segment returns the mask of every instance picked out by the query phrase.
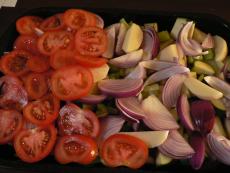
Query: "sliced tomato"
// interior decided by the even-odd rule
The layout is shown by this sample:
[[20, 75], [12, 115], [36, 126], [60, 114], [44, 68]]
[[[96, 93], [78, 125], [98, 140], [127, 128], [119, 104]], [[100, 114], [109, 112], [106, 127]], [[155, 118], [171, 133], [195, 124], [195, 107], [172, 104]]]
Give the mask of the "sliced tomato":
[[73, 37], [72, 33], [66, 31], [58, 30], [56, 31], [48, 31], [43, 34], [38, 40], [38, 50], [43, 54], [48, 56], [54, 53], [58, 50], [61, 49], [65, 49], [69, 47], [73, 44]]
[[81, 27], [88, 26], [96, 26], [97, 22], [95, 16], [88, 12], [83, 10], [77, 9], [70, 9], [66, 11], [65, 10], [64, 17], [64, 23], [69, 27], [72, 29], [77, 30], [81, 28]]
[[83, 27], [79, 29], [75, 36], [75, 42], [76, 50], [82, 55], [96, 56], [100, 56], [106, 51], [107, 45], [108, 43], [106, 34], [103, 29], [102, 29], [98, 27]]
[[37, 27], [38, 28], [43, 20], [42, 18], [35, 16], [26, 16], [19, 18], [16, 22], [16, 27], [17, 31], [21, 34], [34, 34], [35, 32], [35, 30], [33, 30]]
[[28, 67], [31, 71], [39, 73], [47, 71], [50, 68], [49, 59], [48, 57], [40, 56], [32, 56], [28, 61], [27, 65]]
[[63, 19], [63, 14], [59, 13], [47, 18], [41, 23], [40, 28], [41, 29], [44, 31], [60, 30], [65, 28], [65, 25]]
[[58, 122], [59, 132], [61, 135], [65, 135], [80, 134], [82, 135], [94, 137], [94, 138], [98, 136], [99, 132], [99, 122], [97, 116], [92, 111], [88, 110], [84, 110], [77, 106], [77, 105], [70, 103], [62, 107], [60, 111], [59, 116]]
[[77, 52], [74, 57], [76, 61], [79, 65], [81, 65], [85, 67], [99, 67], [107, 63], [107, 59], [101, 57], [87, 56], [82, 55], [78, 53]]
[[15, 41], [14, 44], [14, 49], [17, 50], [23, 50], [29, 52], [34, 55], [40, 55], [40, 51], [39, 53], [37, 46], [37, 41], [38, 37], [35, 35], [19, 35]]
[[86, 68], [76, 65], [72, 66], [67, 66], [59, 69], [54, 72], [51, 77], [51, 89], [54, 95], [60, 99], [61, 100], [75, 100], [87, 95], [90, 91], [93, 85], [93, 77], [91, 71]]
[[0, 109], [0, 144], [5, 144], [13, 140], [13, 139], [18, 133], [21, 129], [23, 125], [23, 120], [22, 116], [18, 111], [12, 110], [8, 110]]
[[28, 64], [27, 66], [28, 61], [32, 56], [31, 54], [25, 51], [21, 50], [15, 50], [13, 51], [8, 53], [3, 56], [1, 60], [1, 68], [3, 72], [3, 73], [11, 75], [20, 76], [25, 74], [29, 71]]
[[27, 92], [30, 99], [36, 99], [40, 98], [46, 94], [48, 90], [48, 86], [46, 77], [43, 74], [39, 73], [31, 73], [26, 77], [25, 82], [25, 88]]
[[77, 64], [77, 62], [74, 57], [75, 55], [76, 54], [72, 51], [64, 49], [65, 50], [60, 50], [56, 51], [52, 56], [51, 54], [50, 60], [50, 64], [52, 68], [57, 69], [58, 69], [65, 66]]
[[40, 127], [32, 129], [23, 130], [15, 137], [14, 142], [14, 146], [16, 153], [19, 158], [25, 162], [32, 163], [39, 161], [48, 156], [50, 153], [55, 144], [56, 140], [57, 132], [56, 128], [52, 125], [50, 125], [46, 127]]
[[28, 102], [28, 96], [26, 91], [24, 88], [22, 83], [17, 77], [13, 76], [6, 75], [0, 78], [0, 93], [1, 91], [0, 100], [0, 107], [6, 109], [12, 109], [21, 110]]
[[141, 140], [135, 137], [129, 135], [121, 134], [114, 134], [116, 135], [112, 135], [105, 140], [100, 147], [100, 155], [103, 160], [104, 164], [111, 167], [126, 166], [130, 168], [137, 169], [144, 165], [146, 162], [148, 158], [148, 148], [146, 144]]
[[32, 123], [36, 125], [43, 126], [45, 126], [51, 123], [58, 117], [58, 113], [60, 108], [60, 102], [56, 97], [51, 94], [48, 94], [48, 95], [37, 101], [34, 101], [27, 104], [23, 110], [23, 114], [26, 119], [27, 120]]
[[62, 164], [65, 164], [73, 162], [83, 164], [89, 164], [93, 162], [96, 158], [98, 154], [98, 148], [96, 142], [91, 137], [80, 135], [68, 135], [66, 136], [60, 137], [57, 142], [54, 153], [57, 161]]

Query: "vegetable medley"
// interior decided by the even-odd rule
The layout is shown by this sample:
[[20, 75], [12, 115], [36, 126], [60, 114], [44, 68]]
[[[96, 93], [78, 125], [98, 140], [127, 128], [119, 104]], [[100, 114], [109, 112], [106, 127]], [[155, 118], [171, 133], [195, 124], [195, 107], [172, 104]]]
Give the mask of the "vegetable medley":
[[[195, 169], [201, 168], [207, 154], [210, 159], [214, 158], [225, 164], [230, 165], [230, 141], [226, 138], [230, 136], [230, 87], [228, 83], [230, 78], [230, 72], [227, 43], [221, 36], [203, 32], [196, 26], [194, 21], [183, 18], [177, 18], [171, 31], [159, 31], [157, 23], [148, 23], [141, 26], [133, 21], [129, 23], [124, 19], [105, 28], [103, 19], [98, 15], [91, 12], [79, 9], [69, 9], [62, 13], [56, 14], [45, 19], [37, 16], [23, 16], [16, 21], [16, 28], [19, 34], [14, 43], [12, 51], [3, 53], [0, 62], [0, 69], [3, 74], [0, 78], [0, 144], [13, 144], [16, 154], [22, 161], [30, 163], [38, 162], [52, 153], [59, 164], [67, 164], [73, 162], [84, 165], [93, 163], [99, 157], [104, 165], [111, 167], [126, 166], [137, 170], [153, 158], [152, 163], [160, 166], [168, 164], [174, 160], [185, 160]], [[152, 155], [150, 150], [157, 154]]]

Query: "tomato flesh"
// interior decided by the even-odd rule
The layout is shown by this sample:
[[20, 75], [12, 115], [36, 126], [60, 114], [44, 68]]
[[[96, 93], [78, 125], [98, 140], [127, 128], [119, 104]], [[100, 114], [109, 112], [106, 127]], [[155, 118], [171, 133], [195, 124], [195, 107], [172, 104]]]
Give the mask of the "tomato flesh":
[[87, 56], [80, 55], [78, 52], [75, 56], [75, 60], [78, 64], [83, 66], [86, 67], [99, 67], [107, 63], [107, 59], [101, 57]]
[[55, 157], [58, 162], [62, 164], [65, 164], [73, 162], [83, 164], [89, 164], [93, 162], [97, 156], [98, 154], [98, 150], [96, 142], [91, 138], [87, 136], [79, 135], [67, 135], [69, 136], [64, 136], [59, 138], [56, 145], [55, 150]]
[[59, 115], [58, 123], [59, 131], [60, 134], [63, 135], [79, 134], [93, 137], [97, 137], [99, 133], [99, 123], [98, 119], [94, 113], [92, 111], [88, 110], [83, 110], [76, 105], [71, 103], [67, 104], [61, 108]]
[[65, 28], [65, 25], [63, 21], [63, 14], [59, 13], [61, 14], [52, 15], [54, 16], [49, 17], [42, 22], [40, 26], [40, 28], [44, 31], [60, 30]]
[[148, 148], [146, 144], [141, 140], [135, 137], [129, 135], [121, 134], [114, 134], [116, 135], [112, 135], [105, 140], [102, 144], [101, 146], [100, 155], [104, 162], [103, 163], [110, 167], [125, 166], [135, 169], [139, 168], [145, 164], [148, 158]]

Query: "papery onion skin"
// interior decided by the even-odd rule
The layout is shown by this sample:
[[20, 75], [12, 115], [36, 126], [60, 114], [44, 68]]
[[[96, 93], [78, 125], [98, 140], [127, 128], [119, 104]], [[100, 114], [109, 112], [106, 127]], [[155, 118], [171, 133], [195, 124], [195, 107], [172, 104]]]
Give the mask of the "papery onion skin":
[[169, 135], [166, 141], [160, 146], [158, 148], [162, 154], [173, 159], [187, 159], [192, 157], [192, 156], [195, 152], [194, 150], [187, 142], [177, 130], [171, 130], [169, 133]]

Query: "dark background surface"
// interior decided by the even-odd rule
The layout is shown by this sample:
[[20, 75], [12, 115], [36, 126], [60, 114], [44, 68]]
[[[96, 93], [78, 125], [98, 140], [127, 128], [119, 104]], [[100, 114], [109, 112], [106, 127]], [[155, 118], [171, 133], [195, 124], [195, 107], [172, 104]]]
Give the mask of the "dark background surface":
[[[4, 35], [5, 32], [15, 19], [15, 14], [19, 13], [22, 14], [27, 11], [33, 9], [44, 7], [64, 7], [80, 8], [93, 9], [103, 9], [110, 10], [116, 13], [116, 9], [124, 13], [128, 10], [136, 10], [140, 12], [146, 11], [151, 12], [151, 11], [156, 12], [167, 13], [169, 12], [173, 14], [178, 12], [187, 13], [199, 13], [210, 14], [218, 16], [230, 23], [230, 1], [226, 0], [218, 0], [214, 1], [204, 0], [18, 0], [16, 8], [7, 8], [3, 7], [0, 11], [0, 36]], [[9, 160], [4, 160], [0, 159], [0, 173], [72, 173], [77, 172], [81, 173], [84, 172], [97, 173], [95, 172], [104, 173], [108, 172], [113, 173], [147, 173], [154, 172], [158, 173], [181, 172], [192, 172], [191, 168], [185, 166], [180, 169], [176, 167], [180, 165], [175, 165], [174, 167], [166, 168], [161, 170], [155, 171], [154, 166], [149, 166], [143, 170], [135, 171], [126, 168], [110, 169], [104, 167], [100, 165], [96, 166], [82, 167], [78, 167], [75, 165], [71, 165], [66, 167], [56, 164], [54, 168], [50, 160], [45, 160], [42, 164], [38, 165], [31, 165], [23, 163], [16, 161], [11, 162], [10, 157]], [[207, 170], [210, 172], [229, 172], [230, 167], [224, 166], [220, 166], [214, 162], [208, 165], [213, 166]], [[0, 150], [0, 156], [3, 151], [5, 150]], [[228, 37], [230, 39], [230, 32]], [[216, 28], [219, 26], [215, 26]]]

